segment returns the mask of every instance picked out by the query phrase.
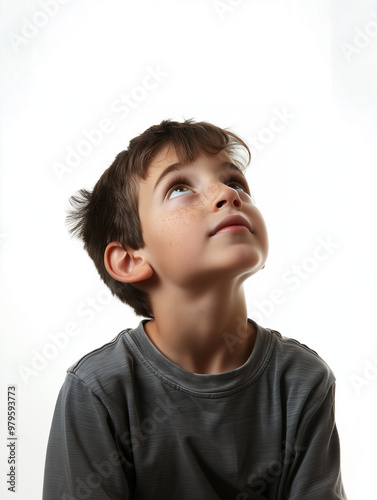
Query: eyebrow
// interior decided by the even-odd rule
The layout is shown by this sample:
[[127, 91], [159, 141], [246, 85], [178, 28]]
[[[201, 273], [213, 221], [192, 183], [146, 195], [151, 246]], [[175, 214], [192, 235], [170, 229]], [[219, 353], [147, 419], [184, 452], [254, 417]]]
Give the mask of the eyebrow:
[[[190, 165], [183, 164], [180, 162], [175, 162], [167, 167], [161, 174], [157, 180], [153, 189], [154, 193], [158, 186], [163, 180], [166, 177], [172, 172], [179, 171], [184, 169], [188, 167]], [[225, 167], [231, 170], [235, 170], [240, 173], [243, 177], [245, 177], [244, 175], [242, 171], [235, 165], [233, 163], [226, 161], [219, 163], [219, 167]], [[246, 178], [245, 178], [246, 182], [247, 182]]]

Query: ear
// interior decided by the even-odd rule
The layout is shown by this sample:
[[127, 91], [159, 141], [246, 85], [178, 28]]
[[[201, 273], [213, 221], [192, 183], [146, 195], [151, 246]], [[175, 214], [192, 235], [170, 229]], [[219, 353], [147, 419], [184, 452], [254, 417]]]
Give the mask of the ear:
[[104, 255], [104, 262], [107, 272], [116, 280], [121, 282], [130, 283], [142, 281], [147, 279], [152, 276], [153, 272], [152, 268], [139, 251], [135, 250], [128, 251], [123, 248], [120, 242], [111, 242], [106, 247]]

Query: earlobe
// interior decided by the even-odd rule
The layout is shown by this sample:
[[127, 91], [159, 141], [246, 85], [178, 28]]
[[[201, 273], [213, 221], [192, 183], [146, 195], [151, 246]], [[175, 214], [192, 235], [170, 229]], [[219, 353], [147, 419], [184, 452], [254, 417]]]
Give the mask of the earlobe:
[[107, 245], [104, 254], [104, 264], [108, 273], [115, 279], [120, 282], [131, 283], [142, 281], [147, 279], [152, 276], [153, 270], [149, 263], [145, 259], [137, 250], [132, 250], [128, 251], [118, 242], [112, 242]]

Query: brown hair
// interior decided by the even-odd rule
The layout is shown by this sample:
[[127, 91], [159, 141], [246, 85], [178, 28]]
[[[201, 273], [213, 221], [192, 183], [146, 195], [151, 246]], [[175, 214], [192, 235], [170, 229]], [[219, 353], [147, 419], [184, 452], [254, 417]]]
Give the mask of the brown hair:
[[182, 123], [164, 119], [159, 125], [155, 125], [130, 141], [128, 149], [119, 153], [112, 164], [102, 175], [91, 192], [83, 189], [69, 199], [72, 209], [68, 212], [67, 223], [70, 227], [70, 233], [82, 239], [86, 250], [93, 261], [103, 281], [118, 298], [132, 307], [137, 315], [154, 319], [147, 293], [130, 284], [117, 281], [109, 275], [104, 264], [104, 253], [107, 245], [113, 241], [120, 242], [123, 248], [136, 250], [144, 247], [141, 225], [138, 212], [138, 179], [146, 180], [149, 164], [162, 149], [169, 145], [173, 146], [180, 162], [187, 164], [195, 160], [201, 150], [210, 155], [215, 155], [223, 151], [228, 154], [234, 164], [243, 171], [250, 161], [250, 151], [245, 142], [235, 134], [206, 122], [196, 122], [187, 119]]

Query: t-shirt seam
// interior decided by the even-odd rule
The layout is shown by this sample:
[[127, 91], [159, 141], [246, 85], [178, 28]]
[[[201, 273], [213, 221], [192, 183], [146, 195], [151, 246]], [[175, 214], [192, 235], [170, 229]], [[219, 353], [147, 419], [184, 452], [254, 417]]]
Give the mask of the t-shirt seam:
[[77, 375], [77, 371], [85, 361], [91, 357], [99, 352], [104, 350], [116, 344], [122, 336], [132, 329], [129, 329], [131, 328], [123, 330], [116, 336], [116, 337], [102, 346], [98, 348], [97, 348], [83, 356], [76, 362], [67, 369], [67, 373], [72, 373]]
[[77, 373], [73, 372], [68, 372], [67, 375], [71, 375], [77, 379], [89, 392], [90, 390], [91, 395], [98, 399], [98, 400], [106, 411], [108, 414], [108, 410], [107, 406], [101, 397], [97, 393], [88, 383], [87, 381], [80, 377]]

